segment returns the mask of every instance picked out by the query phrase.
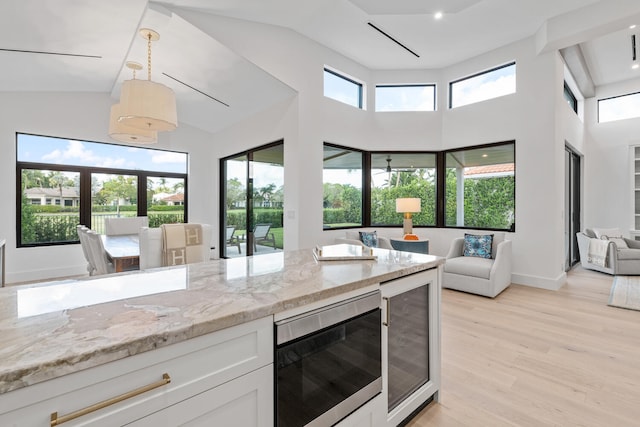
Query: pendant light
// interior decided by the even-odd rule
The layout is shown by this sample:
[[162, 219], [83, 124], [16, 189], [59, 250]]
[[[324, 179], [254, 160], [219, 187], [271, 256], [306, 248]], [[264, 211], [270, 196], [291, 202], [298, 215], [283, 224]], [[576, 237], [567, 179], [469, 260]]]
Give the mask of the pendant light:
[[[109, 136], [113, 139], [121, 142], [125, 142], [143, 144], [157, 143], [157, 131], [136, 128], [119, 121], [119, 119], [122, 115], [121, 110], [121, 103], [112, 105], [111, 110], [109, 124]], [[125, 64], [126, 66], [133, 71], [133, 78], [135, 81], [136, 71], [142, 70], [142, 65], [138, 63], [130, 61]]]
[[153, 30], [145, 28], [140, 30], [140, 35], [147, 40], [148, 80], [128, 80], [123, 83], [121, 91], [120, 102], [119, 122], [127, 126], [150, 131], [173, 131], [177, 126], [177, 120], [176, 101], [174, 92], [165, 85], [151, 81], [151, 42], [159, 40], [159, 34]]

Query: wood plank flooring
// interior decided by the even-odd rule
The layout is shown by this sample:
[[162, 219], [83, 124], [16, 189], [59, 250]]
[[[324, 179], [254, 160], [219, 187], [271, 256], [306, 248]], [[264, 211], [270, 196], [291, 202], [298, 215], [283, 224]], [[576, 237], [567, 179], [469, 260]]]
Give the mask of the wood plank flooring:
[[606, 306], [613, 277], [577, 267], [569, 273], [567, 283], [558, 291], [548, 291], [513, 284], [495, 300], [445, 289], [442, 296], [442, 382], [440, 402], [426, 408], [407, 425], [412, 427], [547, 426], [640, 427], [640, 312]]

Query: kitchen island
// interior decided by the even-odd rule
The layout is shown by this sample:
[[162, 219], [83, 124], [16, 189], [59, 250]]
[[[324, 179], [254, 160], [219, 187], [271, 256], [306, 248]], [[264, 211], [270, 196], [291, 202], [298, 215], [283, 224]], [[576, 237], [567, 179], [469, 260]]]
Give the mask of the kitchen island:
[[[375, 249], [376, 260], [339, 261], [316, 261], [310, 248], [293, 251], [106, 276], [98, 278], [11, 287], [0, 289], [0, 421], [6, 416], [7, 425], [31, 425], [12, 422], [11, 412], [28, 412], [29, 407], [53, 399], [57, 405], [61, 395], [88, 397], [87, 401], [96, 400], [92, 386], [100, 384], [99, 392], [110, 393], [114, 377], [133, 381], [134, 373], [156, 364], [198, 364], [198, 360], [224, 359], [217, 352], [236, 343], [250, 351], [260, 343], [267, 343], [271, 351], [256, 351], [259, 355], [246, 358], [256, 365], [248, 368], [251, 373], [267, 367], [272, 362], [272, 340], [273, 316], [339, 299], [402, 277], [429, 270], [438, 270], [444, 259], [428, 255], [379, 249]], [[156, 401], [150, 413], [188, 398], [185, 385], [183, 393]], [[217, 378], [210, 385], [224, 384], [234, 377], [233, 370], [243, 363], [236, 359], [227, 377]], [[251, 336], [255, 344], [239, 342], [238, 336]], [[193, 395], [209, 390], [205, 383]], [[232, 356], [242, 353], [240, 347]], [[205, 355], [201, 359], [192, 354]]]

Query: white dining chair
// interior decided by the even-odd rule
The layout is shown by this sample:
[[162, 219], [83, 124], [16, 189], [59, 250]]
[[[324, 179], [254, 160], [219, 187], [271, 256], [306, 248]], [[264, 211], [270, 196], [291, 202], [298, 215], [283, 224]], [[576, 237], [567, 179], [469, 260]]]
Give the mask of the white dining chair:
[[89, 247], [89, 243], [85, 235], [89, 228], [83, 225], [77, 225], [77, 232], [78, 236], [85, 259], [87, 263], [87, 271], [91, 276], [95, 269], [92, 263], [91, 257], [89, 251], [90, 251]]
[[90, 274], [93, 276], [114, 273], [115, 271], [114, 265], [109, 261], [102, 240], [101, 236], [94, 231], [90, 230], [83, 233], [88, 244], [88, 252], [90, 263], [94, 269]]
[[128, 217], [106, 218], [104, 219], [105, 225], [105, 235], [137, 235], [142, 227], [148, 227], [148, 217], [144, 216], [137, 216], [135, 217]]

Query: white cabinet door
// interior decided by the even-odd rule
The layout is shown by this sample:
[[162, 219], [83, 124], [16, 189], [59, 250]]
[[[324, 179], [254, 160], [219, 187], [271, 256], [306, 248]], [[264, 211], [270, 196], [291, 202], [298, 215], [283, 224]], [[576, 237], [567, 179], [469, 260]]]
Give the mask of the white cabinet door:
[[128, 425], [138, 427], [165, 427], [188, 426], [192, 427], [229, 426], [256, 427], [272, 427], [274, 422], [273, 403], [273, 365], [269, 365], [250, 373], [148, 416]]

